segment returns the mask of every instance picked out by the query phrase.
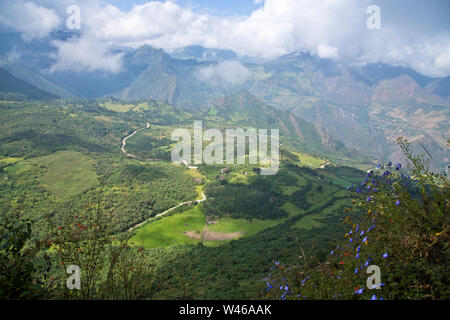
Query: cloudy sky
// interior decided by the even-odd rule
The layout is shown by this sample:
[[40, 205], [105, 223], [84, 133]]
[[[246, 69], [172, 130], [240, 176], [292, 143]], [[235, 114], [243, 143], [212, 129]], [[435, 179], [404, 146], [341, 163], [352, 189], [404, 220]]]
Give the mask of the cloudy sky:
[[[361, 64], [379, 62], [395, 65], [409, 66], [422, 74], [433, 77], [444, 77], [450, 75], [450, 35], [449, 31], [450, 9], [448, 0], [418, 1], [396, 0], [192, 0], [153, 1], [139, 0], [132, 1], [120, 0], [76, 0], [0, 0], [0, 30], [21, 32], [23, 40], [45, 39], [54, 30], [67, 30], [68, 6], [76, 4], [80, 9], [80, 37], [66, 42], [56, 41], [51, 42], [56, 49], [54, 70], [63, 70], [72, 68], [118, 72], [121, 67], [121, 55], [111, 53], [110, 49], [125, 46], [135, 48], [146, 43], [170, 51], [181, 47], [195, 44], [211, 48], [230, 49], [241, 55], [270, 59], [294, 51], [308, 52], [319, 57], [339, 60], [349, 63]], [[366, 9], [373, 4], [380, 8], [380, 29], [368, 30], [367, 21], [372, 16]]]

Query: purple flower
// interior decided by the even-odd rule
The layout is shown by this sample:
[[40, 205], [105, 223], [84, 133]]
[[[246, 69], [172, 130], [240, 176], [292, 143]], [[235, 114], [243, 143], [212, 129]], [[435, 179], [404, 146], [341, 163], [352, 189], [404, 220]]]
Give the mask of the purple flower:
[[382, 256], [383, 258], [387, 258], [389, 255], [386, 253], [385, 252]]
[[395, 205], [400, 205], [400, 201], [398, 200], [396, 200]]

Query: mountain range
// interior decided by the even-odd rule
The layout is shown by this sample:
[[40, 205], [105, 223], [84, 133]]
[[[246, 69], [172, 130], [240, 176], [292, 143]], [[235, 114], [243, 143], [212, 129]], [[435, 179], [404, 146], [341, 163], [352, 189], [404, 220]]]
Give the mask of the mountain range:
[[[14, 76], [41, 90], [62, 98], [87, 98], [112, 97], [127, 101], [158, 100], [187, 109], [214, 110], [225, 116], [224, 108], [241, 112], [239, 108], [243, 101], [255, 105], [261, 103], [278, 112], [247, 109], [249, 126], [252, 118], [261, 117], [260, 111], [273, 118], [275, 122], [292, 125], [288, 132], [300, 132], [304, 128], [313, 128], [320, 138], [321, 144], [331, 150], [342, 144], [349, 149], [355, 149], [364, 156], [395, 161], [403, 160], [395, 144], [396, 137], [403, 136], [433, 155], [432, 166], [442, 168], [450, 163], [447, 141], [450, 134], [449, 118], [450, 104], [450, 78], [428, 78], [408, 68], [379, 64], [358, 65], [329, 59], [321, 59], [307, 53], [293, 52], [271, 61], [259, 62], [238, 55], [231, 51], [191, 46], [168, 53], [161, 49], [145, 46], [136, 49], [122, 48], [115, 49], [122, 54], [122, 69], [119, 73], [49, 71], [52, 61], [52, 47], [43, 40], [26, 43], [13, 34], [3, 34], [0, 52], [4, 58], [0, 65]], [[63, 40], [77, 35], [57, 34], [53, 36]], [[13, 60], [8, 53], [13, 49], [21, 54]], [[299, 142], [301, 135], [296, 133]]]

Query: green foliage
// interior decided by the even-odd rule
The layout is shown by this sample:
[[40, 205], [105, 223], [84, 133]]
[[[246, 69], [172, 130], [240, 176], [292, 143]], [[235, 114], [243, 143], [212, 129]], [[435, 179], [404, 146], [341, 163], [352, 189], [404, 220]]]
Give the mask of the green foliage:
[[[289, 267], [277, 263], [273, 277], [267, 285], [269, 298], [312, 299], [377, 299], [381, 297], [385, 299], [448, 299], [449, 285], [447, 276], [449, 253], [449, 212], [450, 186], [446, 174], [436, 174], [430, 171], [428, 161], [425, 157], [412, 154], [409, 143], [400, 138], [398, 142], [407, 159], [411, 177], [404, 176], [400, 164], [393, 166], [389, 163], [381, 173], [371, 171], [358, 189], [354, 201], [356, 208], [365, 212], [362, 218], [348, 216], [342, 221], [350, 228], [337, 246], [332, 249], [327, 259], [313, 263], [307, 268], [300, 266]], [[366, 287], [367, 274], [366, 270], [369, 265], [376, 265], [381, 268], [382, 290], [371, 290]], [[281, 286], [284, 290], [275, 290]]]
[[21, 216], [19, 212], [14, 213], [2, 218], [0, 229], [0, 299], [32, 299], [41, 298], [44, 294], [44, 288], [41, 287], [39, 280], [36, 275], [37, 271], [34, 262], [37, 254], [41, 247], [41, 243], [31, 241], [31, 222]]
[[65, 268], [71, 265], [77, 265], [81, 270], [81, 281], [80, 290], [67, 290], [64, 280], [59, 282], [60, 286], [55, 289], [57, 297], [88, 299], [135, 299], [140, 298], [147, 292], [150, 273], [152, 267], [145, 255], [142, 249], [128, 246], [129, 237], [124, 235], [117, 238], [109, 236], [111, 229], [111, 222], [101, 209], [101, 205], [92, 203], [86, 206], [85, 210], [81, 210], [75, 215], [67, 215], [62, 223], [56, 225], [49, 219], [51, 235], [49, 244], [56, 255], [58, 263], [62, 269], [58, 275], [67, 273]]
[[213, 184], [209, 185], [204, 189], [207, 196], [207, 200], [204, 205], [204, 212], [209, 215], [219, 217], [228, 214], [232, 217], [239, 218], [257, 218], [261, 219], [280, 218], [286, 216], [286, 212], [280, 209], [276, 203], [274, 194], [269, 191], [267, 186], [260, 180], [256, 180], [258, 181], [251, 185], [227, 184]]

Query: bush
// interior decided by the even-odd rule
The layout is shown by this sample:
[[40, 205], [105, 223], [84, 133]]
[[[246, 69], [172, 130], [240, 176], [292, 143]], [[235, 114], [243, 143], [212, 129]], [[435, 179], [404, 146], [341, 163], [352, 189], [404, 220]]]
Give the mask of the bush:
[[[360, 186], [346, 188], [354, 193], [354, 207], [349, 210], [363, 210], [364, 216], [357, 222], [346, 216], [342, 222], [350, 227], [343, 239], [331, 251], [328, 259], [310, 266], [306, 263], [289, 267], [278, 262], [272, 267], [273, 271], [267, 284], [266, 293], [267, 298], [297, 299], [448, 299], [450, 295], [447, 273], [449, 257], [449, 182], [446, 175], [430, 172], [429, 161], [424, 155], [418, 156], [412, 154], [408, 141], [399, 138], [398, 143], [407, 159], [409, 175], [405, 175], [401, 164], [393, 165], [389, 163], [383, 167], [379, 164], [376, 170], [369, 172]], [[381, 273], [381, 290], [372, 290], [367, 287], [367, 268], [372, 265], [379, 266]]]

